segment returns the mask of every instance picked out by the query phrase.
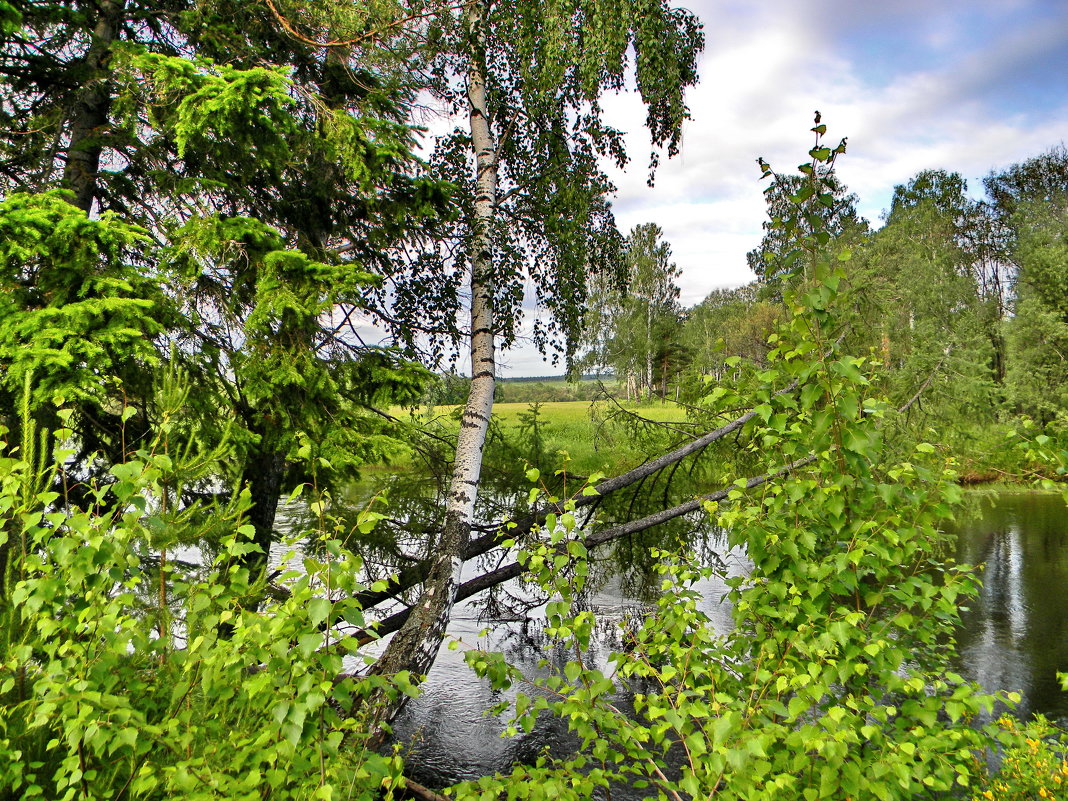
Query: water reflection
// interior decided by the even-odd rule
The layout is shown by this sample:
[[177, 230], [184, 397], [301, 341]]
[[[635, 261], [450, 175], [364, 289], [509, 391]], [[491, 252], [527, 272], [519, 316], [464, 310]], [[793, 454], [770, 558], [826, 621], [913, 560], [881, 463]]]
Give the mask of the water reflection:
[[[502, 738], [509, 716], [486, 716], [486, 710], [503, 701], [513, 702], [518, 692], [534, 697], [540, 692], [534, 685], [526, 685], [501, 693], [476, 678], [464, 662], [462, 653], [443, 646], [425, 683], [420, 698], [408, 705], [394, 724], [395, 740], [406, 748], [406, 771], [416, 780], [435, 787], [496, 772], [508, 772], [515, 762], [532, 762], [543, 751], [563, 757], [577, 749], [578, 741], [562, 720], [543, 714], [532, 732], [511, 738]], [[524, 621], [479, 622], [477, 608], [468, 601], [458, 612], [449, 628], [449, 634], [474, 648], [500, 651], [530, 678], [561, 672], [564, 664], [575, 656], [550, 648], [541, 634], [539, 609]], [[648, 613], [652, 603], [628, 596], [619, 577], [611, 577], [584, 601], [600, 621], [598, 632], [584, 658], [608, 673], [610, 654], [622, 647], [619, 622]], [[723, 579], [748, 573], [749, 564], [743, 552], [729, 549], [722, 540], [713, 541], [712, 551], [722, 562], [723, 574], [695, 584], [705, 601], [703, 607], [716, 633], [726, 633], [733, 627]], [[621, 799], [645, 797], [639, 792], [619, 787], [612, 796]], [[612, 701], [624, 711], [631, 707], [629, 696], [617, 694]], [[493, 629], [488, 636], [478, 636], [485, 627]], [[541, 666], [544, 659], [551, 667]]]
[[984, 566], [980, 575], [983, 585], [980, 594], [962, 614], [962, 629], [957, 636], [962, 672], [988, 689], [1018, 690], [1023, 697], [1019, 714], [1041, 713], [1068, 725], [1068, 697], [1061, 691], [1056, 672], [1068, 670], [1068, 510], [1059, 496], [1034, 493], [1001, 493], [984, 500], [981, 516], [959, 524], [958, 560]]
[[[978, 516], [958, 524], [958, 561], [982, 565], [982, 592], [963, 613], [963, 625], [958, 634], [961, 673], [979, 682], [988, 690], [1018, 690], [1023, 696], [1020, 715], [1040, 712], [1068, 726], [1068, 696], [1061, 691], [1055, 673], [1068, 669], [1068, 510], [1059, 496], [1030, 493], [1000, 493], [983, 499]], [[443, 648], [419, 699], [410, 704], [395, 724], [396, 740], [406, 745], [409, 772], [417, 780], [436, 787], [499, 771], [506, 773], [515, 762], [531, 762], [543, 749], [560, 756], [571, 753], [578, 743], [561, 721], [543, 715], [532, 733], [502, 739], [507, 717], [486, 717], [485, 710], [502, 701], [512, 701], [517, 691], [533, 694], [538, 691], [530, 685], [500, 694], [473, 676], [458, 652]], [[476, 648], [502, 651], [531, 677], [545, 674], [541, 659], [561, 664], [570, 656], [544, 650], [536, 615], [526, 622], [479, 622], [477, 609], [469, 604], [460, 609], [450, 628], [451, 635]], [[594, 646], [589, 659], [604, 665], [611, 651], [619, 647], [610, 634], [625, 615], [643, 614], [649, 604], [627, 596], [618, 580], [610, 580], [587, 601], [605, 624], [602, 637]], [[726, 633], [732, 624], [722, 577], [699, 584], [706, 611], [718, 633]], [[744, 554], [721, 547], [715, 552], [724, 560], [727, 576], [742, 575], [749, 569]], [[487, 624], [494, 630], [488, 637], [478, 637]], [[626, 706], [629, 699], [617, 696], [616, 702]]]

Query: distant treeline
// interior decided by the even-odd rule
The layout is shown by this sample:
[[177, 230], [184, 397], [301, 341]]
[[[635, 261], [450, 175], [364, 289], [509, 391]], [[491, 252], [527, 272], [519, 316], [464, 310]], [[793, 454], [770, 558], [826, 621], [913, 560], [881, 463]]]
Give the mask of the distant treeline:
[[610, 372], [595, 374], [585, 374], [573, 379], [563, 374], [546, 376], [504, 377], [497, 379], [502, 383], [561, 382], [580, 382], [595, 381], [599, 380], [604, 381], [610, 381], [615, 380], [615, 375]]
[[[499, 403], [522, 403], [545, 402], [590, 401], [606, 391], [614, 395], [617, 389], [616, 377], [611, 373], [586, 374], [576, 379], [570, 379], [564, 375], [504, 378], [498, 379], [495, 391], [495, 401]], [[470, 382], [468, 377], [450, 373], [438, 375], [428, 388], [423, 401], [430, 405], [455, 405], [465, 403]]]

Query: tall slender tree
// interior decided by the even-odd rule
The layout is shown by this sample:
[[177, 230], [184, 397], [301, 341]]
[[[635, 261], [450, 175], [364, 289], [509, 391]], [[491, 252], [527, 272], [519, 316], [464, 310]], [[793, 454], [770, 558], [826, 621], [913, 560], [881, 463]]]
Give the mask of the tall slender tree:
[[677, 264], [671, 261], [670, 245], [662, 240], [663, 232], [656, 224], [648, 223], [633, 227], [625, 243], [622, 280], [606, 280], [595, 275], [591, 283], [598, 295], [587, 311], [583, 339], [587, 350], [582, 359], [594, 367], [609, 367], [626, 383], [628, 396], [651, 398], [657, 379], [655, 372], [659, 371], [662, 385], [669, 362], [674, 362], [681, 348], [679, 340], [681, 329]]
[[939, 170], [923, 170], [905, 184], [896, 186], [887, 218], [887, 229], [898, 224], [913, 228], [912, 241], [918, 241], [917, 229], [922, 226], [928, 246], [941, 247], [949, 262], [949, 267], [969, 285], [974, 299], [956, 300], [972, 309], [975, 323], [979, 324], [990, 344], [994, 380], [1001, 384], [1005, 371], [1005, 346], [1002, 330], [1007, 310], [1009, 284], [1006, 260], [998, 256], [998, 247], [993, 235], [995, 223], [989, 204], [972, 200], [967, 194], [967, 183], [960, 174]]
[[1068, 371], [1064, 368], [1068, 353], [1068, 260], [1068, 150], [1063, 145], [988, 176], [984, 184], [991, 199], [995, 218], [999, 221], [1004, 258], [1017, 271], [1013, 315], [1008, 324], [1009, 360], [1007, 383], [1009, 395], [1017, 410], [1046, 423], [1063, 417], [1068, 409]]
[[925, 409], [936, 413], [946, 437], [963, 426], [968, 427], [996, 408], [994, 344], [999, 324], [986, 299], [981, 296], [972, 268], [973, 259], [963, 232], [969, 224], [973, 203], [963, 195], [964, 182], [957, 176], [922, 173], [907, 184], [897, 187], [886, 225], [857, 250], [852, 269], [863, 289], [865, 321], [853, 334], [882, 356], [889, 393], [896, 406], [904, 405], [923, 386], [923, 402], [908, 406], [914, 418]]
[[[432, 91], [466, 120], [466, 125], [439, 139], [435, 163], [464, 193], [454, 256], [466, 266], [466, 293], [470, 301], [468, 340], [473, 380], [462, 419], [442, 536], [434, 548], [429, 575], [406, 623], [388, 646], [374, 669], [387, 674], [403, 670], [423, 674], [434, 659], [450, 616], [470, 534], [495, 381], [495, 347], [514, 342], [525, 280], [534, 284], [538, 302], [550, 312], [548, 325], [535, 324], [534, 339], [541, 345], [559, 344], [567, 360], [574, 356], [588, 272], [613, 267], [620, 245], [606, 197], [612, 187], [598, 164], [605, 156], [625, 164], [622, 133], [605, 123], [600, 103], [603, 92], [623, 89], [632, 52], [637, 88], [647, 108], [647, 125], [654, 145], [675, 153], [687, 115], [683, 92], [696, 81], [696, 60], [704, 41], [696, 17], [661, 0], [620, 0], [495, 3], [474, 0], [462, 12], [444, 17], [432, 40], [436, 49], [429, 63]], [[441, 263], [432, 269], [443, 275], [449, 266]]]

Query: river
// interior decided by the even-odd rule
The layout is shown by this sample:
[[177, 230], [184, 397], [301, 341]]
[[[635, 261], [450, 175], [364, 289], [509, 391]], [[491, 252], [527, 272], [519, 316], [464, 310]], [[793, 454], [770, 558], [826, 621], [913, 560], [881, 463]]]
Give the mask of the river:
[[1068, 694], [1061, 691], [1057, 671], [1068, 671], [1068, 509], [1059, 495], [1023, 492], [1004, 492], [981, 499], [981, 514], [958, 524], [957, 561], [982, 566], [980, 595], [962, 612], [962, 626], [957, 636], [962, 674], [979, 682], [987, 690], [1003, 689], [1019, 691], [1023, 697], [1018, 712], [1022, 715], [1041, 713], [1068, 728]]
[[[982, 591], [962, 613], [963, 623], [957, 635], [961, 673], [990, 691], [1000, 689], [1021, 692], [1020, 715], [1040, 712], [1068, 727], [1068, 695], [1061, 691], [1055, 673], [1068, 669], [1068, 510], [1060, 496], [1026, 492], [972, 493], [965, 515], [957, 525], [957, 560], [981, 566]], [[507, 772], [515, 761], [530, 761], [546, 748], [561, 756], [577, 744], [562, 721], [542, 715], [532, 733], [502, 739], [508, 716], [490, 717], [484, 712], [497, 703], [514, 698], [517, 689], [502, 694], [474, 676], [458, 651], [443, 648], [426, 682], [421, 697], [410, 704], [395, 723], [395, 742], [401, 742], [410, 776], [435, 788], [499, 771]], [[476, 608], [466, 603], [457, 611], [448, 633], [474, 648], [501, 650], [530, 677], [539, 674], [538, 662], [549, 655], [542, 651], [536, 614], [530, 622], [479, 621]], [[628, 611], [642, 605], [622, 592], [618, 582], [610, 581], [589, 599], [589, 604], [606, 623], [606, 633]], [[718, 580], [701, 583], [705, 611], [721, 632], [731, 626], [730, 609], [722, 600], [727, 589]], [[743, 553], [721, 550], [729, 574], [744, 573], [748, 567]], [[613, 645], [610, 633], [592, 646], [591, 660], [605, 660]], [[490, 626], [493, 634], [479, 638], [479, 632]], [[531, 686], [518, 689], [532, 694]]]

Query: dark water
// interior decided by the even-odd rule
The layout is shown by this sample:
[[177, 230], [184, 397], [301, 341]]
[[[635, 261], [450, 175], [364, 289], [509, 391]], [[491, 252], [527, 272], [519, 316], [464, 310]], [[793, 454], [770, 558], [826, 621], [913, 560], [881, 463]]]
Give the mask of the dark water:
[[[961, 672], [990, 690], [1015, 690], [1023, 695], [1019, 715], [1040, 712], [1068, 726], [1068, 695], [1061, 691], [1055, 673], [1068, 670], [1068, 510], [1060, 496], [1032, 493], [1000, 493], [972, 496], [970, 517], [958, 526], [958, 561], [982, 565], [983, 590], [963, 614], [963, 628], [958, 634]], [[531, 761], [545, 748], [558, 755], [566, 754], [578, 744], [561, 721], [543, 715], [531, 734], [501, 738], [509, 717], [487, 717], [485, 710], [522, 692], [531, 695], [538, 691], [532, 686], [517, 687], [505, 693], [494, 691], [467, 668], [460, 652], [443, 648], [419, 699], [410, 704], [395, 723], [396, 740], [404, 745], [409, 775], [435, 787], [496, 772], [507, 772], [515, 761]], [[532, 678], [545, 670], [537, 666], [541, 659], [567, 658], [542, 650], [536, 612], [528, 622], [480, 621], [473, 605], [460, 608], [449, 633], [469, 646], [501, 651]], [[615, 582], [610, 582], [588, 600], [604, 626], [604, 638], [593, 646], [589, 659], [604, 662], [615, 645], [611, 632], [626, 613], [643, 609], [640, 603], [626, 596]], [[726, 590], [721, 581], [714, 579], [698, 586], [705, 599], [705, 610], [721, 633], [731, 627], [730, 610], [722, 600]], [[744, 554], [721, 550], [728, 574], [737, 575], [748, 570]], [[489, 626], [493, 633], [480, 638], [479, 633]]]
[[963, 625], [957, 639], [963, 674], [990, 690], [1001, 689], [1020, 691], [1023, 700], [1017, 713], [1025, 715], [1040, 713], [1068, 727], [1068, 694], [1061, 691], [1056, 673], [1068, 671], [1068, 508], [1059, 495], [1020, 492], [999, 494], [979, 499], [981, 516], [959, 524], [957, 557], [960, 562], [983, 566], [980, 575], [983, 584], [980, 594], [962, 614]]

